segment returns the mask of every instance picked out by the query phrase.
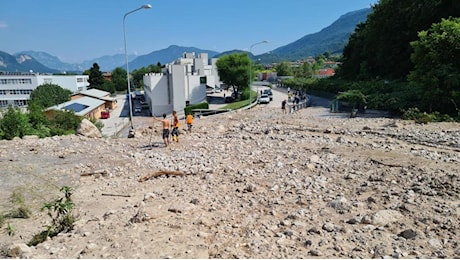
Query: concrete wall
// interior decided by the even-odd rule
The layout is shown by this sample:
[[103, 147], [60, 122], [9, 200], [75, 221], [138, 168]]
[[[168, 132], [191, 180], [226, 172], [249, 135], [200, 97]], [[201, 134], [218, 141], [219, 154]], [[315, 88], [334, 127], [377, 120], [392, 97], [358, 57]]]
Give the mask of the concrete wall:
[[185, 87], [187, 78], [186, 77], [186, 70], [187, 66], [185, 65], [171, 65], [170, 70], [172, 75], [171, 76], [171, 81], [173, 103], [173, 110], [180, 112], [182, 112], [185, 107], [186, 102]]
[[172, 106], [171, 102], [172, 98], [171, 93], [168, 82], [168, 76], [161, 73], [150, 73], [143, 76], [144, 88], [146, 101], [149, 106], [151, 114], [155, 116], [160, 116], [164, 113], [169, 114], [172, 110]]

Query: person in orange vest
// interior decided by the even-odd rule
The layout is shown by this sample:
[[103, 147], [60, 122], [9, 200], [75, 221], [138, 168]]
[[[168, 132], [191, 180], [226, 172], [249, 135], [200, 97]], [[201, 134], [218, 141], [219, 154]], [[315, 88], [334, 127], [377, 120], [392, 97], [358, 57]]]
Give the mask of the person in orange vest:
[[193, 115], [190, 113], [189, 113], [186, 118], [187, 129], [190, 134], [191, 132], [191, 131], [193, 124], [192, 126], [193, 122]]
[[176, 111], [173, 111], [173, 123], [172, 125], [173, 129], [171, 134], [172, 136], [172, 140], [176, 142], [179, 142], [179, 130], [180, 124]]

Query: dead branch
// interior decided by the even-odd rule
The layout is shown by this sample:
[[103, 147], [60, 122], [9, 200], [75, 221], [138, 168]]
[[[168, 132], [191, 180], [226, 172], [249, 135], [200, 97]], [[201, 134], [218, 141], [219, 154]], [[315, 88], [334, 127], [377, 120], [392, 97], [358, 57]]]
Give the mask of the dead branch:
[[84, 173], [80, 174], [80, 176], [85, 177], [83, 176], [88, 176], [99, 175], [104, 176], [108, 174], [107, 170], [103, 169], [104, 170], [97, 170], [92, 172]]
[[116, 194], [102, 193], [102, 196], [109, 196], [124, 197], [131, 197], [131, 195], [127, 194]]
[[139, 182], [143, 182], [149, 180], [150, 178], [154, 178], [165, 175], [170, 176], [183, 176], [190, 175], [177, 171], [160, 171], [152, 173], [151, 173], [144, 176], [139, 179]]
[[390, 167], [404, 167], [403, 165], [391, 164], [382, 162], [374, 159], [370, 159], [371, 162], [374, 163]]

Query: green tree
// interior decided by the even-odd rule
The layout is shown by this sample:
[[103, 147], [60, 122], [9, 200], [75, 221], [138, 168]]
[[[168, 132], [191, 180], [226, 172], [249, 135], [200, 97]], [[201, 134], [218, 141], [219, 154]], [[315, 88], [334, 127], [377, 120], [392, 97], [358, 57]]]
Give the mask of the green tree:
[[293, 74], [293, 72], [291, 66], [288, 62], [284, 61], [283, 61], [276, 66], [275, 70], [277, 71], [277, 75], [280, 76], [292, 76]]
[[451, 16], [457, 17], [460, 12], [460, 2], [456, 0], [381, 0], [373, 7], [373, 11], [368, 17], [366, 22], [358, 26], [350, 38], [343, 52], [343, 63], [337, 75], [346, 79], [373, 79], [377, 78], [392, 79], [405, 79], [408, 74], [413, 68], [410, 58], [412, 50], [409, 43], [418, 39], [418, 32], [429, 29], [432, 24], [441, 21], [441, 18], [447, 18]]
[[235, 96], [238, 100], [238, 91], [242, 88], [249, 89], [249, 68], [250, 60], [247, 53], [234, 53], [220, 57], [216, 63], [217, 68], [220, 79], [227, 85], [233, 87], [235, 91]]
[[[138, 69], [131, 72], [131, 78], [133, 85], [133, 86], [137, 86], [140, 88], [144, 86], [143, 80], [143, 76], [146, 74], [151, 73], [161, 73], [163, 66], [159, 62], [155, 65], [152, 64], [147, 67], [143, 67]], [[125, 84], [124, 88], [127, 89], [127, 84], [125, 80]]]
[[97, 63], [93, 63], [93, 65], [90, 69], [85, 71], [83, 74], [85, 75], [89, 75], [89, 79], [88, 81], [90, 84], [89, 88], [94, 88], [99, 89], [103, 88], [103, 86], [106, 80], [103, 76], [103, 75], [98, 64]]
[[28, 113], [27, 115], [30, 123], [33, 129], [33, 134], [34, 134], [40, 137], [46, 137], [50, 136], [50, 122], [46, 116], [44, 112], [42, 106], [41, 108], [38, 104], [31, 102], [33, 103], [29, 103], [28, 108]]
[[421, 98], [427, 106], [422, 108], [429, 112], [436, 111], [443, 113], [453, 114], [457, 115], [459, 110], [458, 107], [460, 100], [460, 18], [452, 18], [448, 19], [444, 19], [439, 23], [433, 24], [430, 29], [419, 33], [419, 40], [412, 42], [411, 45], [414, 50], [411, 59], [414, 64], [414, 70], [409, 74], [408, 78], [412, 86], [416, 87], [420, 92]]
[[28, 117], [24, 114], [17, 108], [9, 107], [6, 112], [0, 120], [0, 139], [4, 139], [11, 140], [15, 137], [19, 137], [21, 138], [26, 135], [30, 134], [32, 131], [32, 127], [29, 122]]
[[117, 91], [126, 91], [127, 89], [127, 77], [126, 70], [123, 69], [119, 67], [118, 67], [112, 71], [112, 83], [113, 83], [116, 90]]
[[302, 65], [301, 67], [302, 71], [303, 77], [311, 77], [313, 74], [313, 68], [312, 64], [309, 63], [311, 62], [305, 61]]
[[116, 88], [115, 84], [111, 81], [109, 80], [105, 80], [105, 81], [102, 86], [98, 86], [98, 89], [108, 92], [112, 93], [112, 94], [116, 92]]
[[39, 86], [34, 90], [32, 92], [30, 96], [30, 103], [34, 103], [42, 108], [46, 108], [69, 101], [72, 93], [70, 90], [62, 88], [59, 85], [47, 83]]
[[312, 72], [313, 74], [317, 74], [319, 70], [323, 67], [325, 60], [324, 56], [323, 55], [319, 55], [315, 60], [315, 61], [312, 65]]

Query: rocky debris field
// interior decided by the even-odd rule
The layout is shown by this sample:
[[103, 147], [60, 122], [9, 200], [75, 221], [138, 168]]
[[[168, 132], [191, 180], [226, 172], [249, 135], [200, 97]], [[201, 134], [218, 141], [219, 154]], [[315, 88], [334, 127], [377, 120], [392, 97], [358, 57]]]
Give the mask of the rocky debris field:
[[[39, 139], [31, 137], [9, 141], [0, 141], [0, 182], [1, 210], [6, 213], [12, 206], [8, 201], [13, 191], [21, 191], [32, 212], [31, 219], [6, 219], [14, 229], [15, 236], [8, 236], [3, 225], [0, 235], [0, 252], [2, 256], [29, 258], [456, 258], [460, 257], [460, 123], [432, 123], [425, 125], [388, 118], [330, 116], [321, 108], [309, 108], [286, 115], [278, 109], [260, 106], [255, 109], [195, 119], [192, 134], [181, 134], [180, 142], [165, 148], [161, 139], [160, 124], [149, 119], [138, 127], [135, 139], [90, 138], [74, 136]], [[60, 197], [59, 188], [65, 185], [73, 187], [74, 213], [78, 219], [72, 231], [60, 234], [36, 246], [26, 246], [33, 235], [42, 231], [51, 219], [40, 209], [44, 202]]]

